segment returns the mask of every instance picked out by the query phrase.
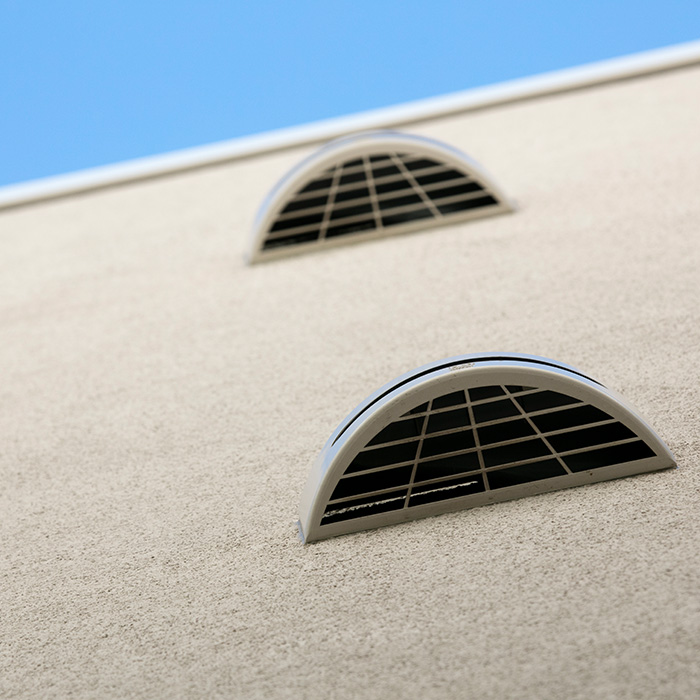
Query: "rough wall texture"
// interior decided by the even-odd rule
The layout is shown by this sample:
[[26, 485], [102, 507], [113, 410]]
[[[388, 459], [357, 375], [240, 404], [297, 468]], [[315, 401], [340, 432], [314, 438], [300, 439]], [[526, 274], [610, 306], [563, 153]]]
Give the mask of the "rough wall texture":
[[[483, 163], [520, 203], [518, 213], [246, 268], [242, 260], [256, 207], [273, 182], [307, 152], [307, 148], [4, 212], [0, 216], [0, 437], [0, 693], [1, 697], [532, 698], [697, 698], [700, 693], [700, 310], [700, 69], [688, 69], [420, 124], [411, 130], [455, 144]], [[624, 395], [658, 431], [677, 456], [681, 468], [433, 518], [302, 547], [294, 530], [298, 496], [313, 459], [334, 427], [368, 393], [405, 370], [449, 355], [479, 351], [529, 352], [571, 363]]]

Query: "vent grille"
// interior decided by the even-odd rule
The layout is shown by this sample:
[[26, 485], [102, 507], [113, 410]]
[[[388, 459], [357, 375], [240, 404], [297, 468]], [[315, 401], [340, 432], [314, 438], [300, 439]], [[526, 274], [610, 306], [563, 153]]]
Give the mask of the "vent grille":
[[491, 192], [467, 174], [445, 164], [413, 154], [386, 153], [348, 161], [324, 172], [322, 177], [313, 180], [296, 193], [270, 228], [263, 247], [267, 249], [347, 235], [393, 226], [424, 219], [441, 219], [460, 212], [499, 205]]
[[618, 396], [572, 367], [536, 356], [493, 354], [465, 355], [437, 362], [403, 375], [366, 398], [334, 431], [313, 467], [301, 498], [299, 529], [304, 542], [437, 514], [676, 466], [674, 456], [652, 428]]
[[386, 427], [367, 443], [347, 468], [334, 490], [320, 524], [326, 524], [522, 484], [655, 456], [655, 452], [629, 428], [603, 411], [576, 398], [557, 392], [510, 385], [491, 385], [445, 394], [417, 407]]
[[280, 188], [273, 204], [264, 206], [266, 214], [260, 218], [252, 259], [320, 245], [329, 245], [356, 239], [361, 235], [365, 238], [412, 229], [434, 226], [512, 209], [498, 189], [476, 166], [460, 154], [428, 140], [415, 137], [381, 134], [354, 137], [328, 146]]

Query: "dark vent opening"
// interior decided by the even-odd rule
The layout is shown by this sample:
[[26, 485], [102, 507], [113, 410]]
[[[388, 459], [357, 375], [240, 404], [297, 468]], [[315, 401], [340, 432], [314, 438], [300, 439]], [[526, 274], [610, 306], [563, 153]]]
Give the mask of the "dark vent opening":
[[587, 447], [620, 441], [636, 437], [635, 433], [625, 426], [620, 423], [612, 423], [594, 427], [553, 435], [548, 438], [550, 443], [557, 451], [564, 452]]
[[300, 210], [304, 210], [320, 206], [324, 206], [327, 202], [328, 196], [326, 193], [325, 195], [318, 197], [305, 198], [297, 200], [292, 200], [282, 211], [283, 214], [290, 213]]
[[415, 458], [418, 446], [418, 441], [414, 441], [383, 447], [377, 447], [360, 452], [349, 466], [345, 473], [361, 471], [414, 460]]
[[462, 211], [483, 207], [492, 206], [498, 204], [496, 199], [489, 195], [482, 197], [437, 205], [438, 209], [442, 215], [446, 215]]
[[455, 410], [432, 414], [429, 418], [426, 433], [432, 433], [468, 426], [470, 425], [468, 410], [465, 408], [460, 408]]
[[415, 179], [420, 185], [424, 186], [456, 179], [460, 179], [465, 177], [465, 174], [453, 169], [448, 169], [440, 171], [426, 174], [418, 174], [414, 175]]
[[287, 236], [274, 239], [269, 239], [264, 243], [264, 248], [267, 249], [282, 247], [288, 245], [304, 243], [314, 241], [318, 239], [318, 232], [307, 232], [309, 233], [304, 233]]
[[506, 441], [534, 435], [535, 431], [526, 419], [522, 419], [478, 428], [479, 441], [482, 446]]
[[501, 386], [482, 386], [468, 389], [471, 402], [475, 402], [499, 396], [503, 396], [505, 393]]
[[368, 219], [362, 221], [334, 226], [329, 226], [326, 232], [326, 237], [329, 238], [346, 235], [358, 232], [370, 230], [375, 228], [375, 221], [372, 219]]
[[323, 178], [311, 181], [305, 186], [299, 190], [299, 193], [304, 193], [330, 188], [332, 183], [332, 178]]
[[405, 167], [412, 171], [425, 169], [441, 165], [432, 159], [422, 158], [414, 160], [408, 160], [404, 161]]
[[372, 213], [372, 207], [371, 203], [362, 204], [348, 207], [337, 208], [330, 214], [330, 219], [333, 220], [364, 214]]
[[365, 475], [352, 476], [340, 479], [332, 495], [331, 500], [364, 494], [370, 491], [376, 491], [404, 486], [408, 484], [411, 476], [413, 467], [409, 465], [375, 472]]
[[526, 391], [532, 391], [535, 390], [531, 387], [519, 385], [518, 386], [512, 385], [508, 385], [505, 387], [510, 394], [520, 393]]
[[515, 463], [539, 457], [550, 455], [551, 453], [549, 449], [541, 439], [535, 439], [512, 444], [483, 450], [483, 457], [485, 466], [490, 467], [504, 464]]
[[360, 187], [360, 188], [336, 192], [334, 200], [336, 203], [349, 201], [369, 197], [370, 193], [368, 187]]
[[428, 218], [432, 218], [433, 216], [432, 212], [428, 209], [418, 209], [418, 210], [391, 215], [382, 217], [382, 224], [387, 227], [422, 219]]
[[580, 403], [580, 400], [574, 398], [554, 391], [542, 391], [537, 393], [514, 397], [516, 402], [527, 412], [537, 411], [575, 403]]
[[477, 423], [481, 423], [520, 415], [520, 412], [510, 399], [492, 401], [487, 403], [477, 404], [473, 406], [474, 418]]
[[384, 211], [395, 208], [415, 204], [421, 204], [423, 200], [418, 194], [411, 194], [403, 196], [380, 200], [379, 204], [380, 210]]
[[413, 187], [412, 183], [406, 179], [402, 179], [383, 183], [376, 183], [375, 190], [378, 195], [382, 195], [396, 191], [408, 189], [412, 189]]
[[341, 186], [347, 185], [353, 183], [357, 183], [366, 181], [366, 177], [365, 172], [361, 171], [359, 172], [352, 172], [344, 174], [340, 177], [339, 184]]
[[418, 482], [461, 474], [467, 472], [471, 472], [480, 468], [479, 458], [477, 452], [469, 452], [463, 454], [455, 455], [440, 459], [433, 459], [429, 461], [419, 462], [416, 472], [415, 481]]
[[576, 472], [619, 464], [655, 456], [655, 452], [643, 441], [636, 442], [583, 452], [563, 457], [564, 461], [571, 471]]
[[561, 476], [565, 476], [567, 472], [561, 465], [557, 459], [550, 459], [519, 466], [510, 467], [488, 472], [489, 485], [491, 489], [496, 489]]
[[482, 190], [481, 186], [474, 182], [466, 183], [438, 189], [432, 189], [428, 191], [428, 194], [432, 200], [439, 200], [445, 198], [452, 197], [465, 194], [469, 194], [475, 191], [480, 191]]
[[420, 455], [423, 458], [473, 448], [475, 444], [473, 432], [470, 430], [458, 432], [436, 437], [425, 438], [422, 443], [422, 447]]
[[370, 446], [417, 437], [421, 434], [422, 428], [425, 418], [422, 417], [394, 422], [385, 428], [367, 444]]
[[587, 405], [572, 407], [568, 410], [534, 416], [532, 417], [532, 421], [540, 431], [547, 432], [569, 428], [577, 426], [609, 420], [611, 418], [608, 414], [597, 408]]

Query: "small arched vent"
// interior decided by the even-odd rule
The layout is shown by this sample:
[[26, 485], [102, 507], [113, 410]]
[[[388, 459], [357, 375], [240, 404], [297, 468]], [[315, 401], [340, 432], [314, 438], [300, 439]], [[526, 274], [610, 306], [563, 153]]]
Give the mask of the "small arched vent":
[[482, 168], [468, 157], [449, 147], [428, 139], [388, 132], [373, 132], [331, 142], [291, 171], [277, 186], [263, 204], [256, 220], [251, 250], [249, 256], [251, 262], [342, 243], [435, 226], [512, 210], [513, 206]]
[[334, 432], [315, 464], [302, 495], [299, 528], [305, 542], [455, 510], [676, 466], [674, 457], [657, 435], [631, 407], [603, 386], [570, 367], [546, 359], [523, 355], [478, 355], [453, 358], [418, 369], [385, 386], [360, 405]]

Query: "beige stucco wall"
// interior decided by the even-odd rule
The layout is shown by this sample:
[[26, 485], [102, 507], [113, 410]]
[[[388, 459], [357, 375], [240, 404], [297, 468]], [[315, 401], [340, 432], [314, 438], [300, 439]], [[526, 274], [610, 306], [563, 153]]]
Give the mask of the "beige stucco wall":
[[[700, 382], [700, 68], [691, 68], [432, 121], [409, 129], [456, 145], [484, 164], [521, 205], [516, 214], [248, 267], [242, 261], [257, 205], [275, 180], [308, 152], [306, 148], [0, 212], [0, 437], [0, 697], [67, 697], [696, 698], [700, 692]], [[403, 371], [446, 356], [477, 351], [530, 352], [573, 364], [624, 395], [658, 431], [678, 457], [679, 469], [535, 497], [301, 546], [294, 527], [298, 497], [312, 461], [337, 423], [371, 391]]]

